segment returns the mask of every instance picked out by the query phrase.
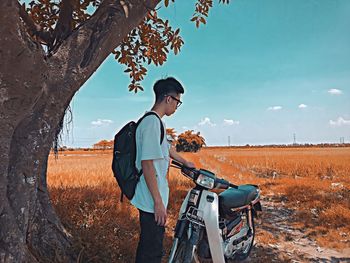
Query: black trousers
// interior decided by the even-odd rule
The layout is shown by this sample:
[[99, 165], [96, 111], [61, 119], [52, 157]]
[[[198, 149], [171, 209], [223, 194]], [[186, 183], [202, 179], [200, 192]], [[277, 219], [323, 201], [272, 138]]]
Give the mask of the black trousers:
[[155, 220], [153, 213], [150, 213], [139, 210], [139, 217], [141, 230], [140, 237], [137, 249], [136, 256], [136, 263], [160, 263], [162, 258], [163, 252], [163, 239], [165, 230], [165, 226], [158, 226]]

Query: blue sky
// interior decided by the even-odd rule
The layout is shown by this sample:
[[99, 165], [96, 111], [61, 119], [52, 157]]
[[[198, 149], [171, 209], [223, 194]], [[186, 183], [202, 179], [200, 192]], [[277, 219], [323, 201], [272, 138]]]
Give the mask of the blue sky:
[[116, 62], [112, 56], [107, 59], [74, 97], [71, 105], [73, 110], [73, 124], [69, 132], [64, 132], [62, 144], [75, 147], [88, 147], [102, 139], [112, 139], [116, 131], [129, 121], [138, 119], [144, 112], [152, 107], [153, 99], [152, 86], [157, 79], [169, 76], [175, 76], [182, 82], [185, 88], [182, 105], [173, 116], [164, 118], [168, 127], [174, 128], [179, 133], [189, 129], [200, 131], [205, 138], [208, 145], [227, 145], [229, 135], [231, 145], [260, 144], [288, 144], [293, 142], [293, 134], [296, 134], [296, 142], [303, 143], [338, 142], [343, 136], [346, 143], [350, 141], [350, 0], [265, 0], [236, 0], [227, 5], [218, 4], [215, 0], [206, 25], [197, 29], [190, 20], [194, 9], [194, 1], [177, 0], [175, 4], [160, 9], [160, 15], [169, 19], [172, 26], [181, 28], [181, 34], [185, 43], [179, 55], [170, 55], [167, 62], [161, 67], [150, 66], [147, 78], [141, 83], [146, 91], [135, 94], [128, 91], [129, 77], [123, 73], [124, 67]]

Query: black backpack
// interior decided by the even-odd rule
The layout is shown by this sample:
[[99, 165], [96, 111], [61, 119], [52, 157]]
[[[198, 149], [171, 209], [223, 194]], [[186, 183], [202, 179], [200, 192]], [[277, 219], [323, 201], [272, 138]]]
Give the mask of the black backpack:
[[155, 115], [159, 119], [161, 132], [160, 144], [162, 144], [164, 137], [164, 127], [162, 122], [158, 115], [154, 112], [147, 112], [144, 116], [139, 119], [136, 124], [134, 121], [128, 123], [115, 135], [114, 140], [114, 145], [112, 165], [112, 169], [115, 177], [121, 190], [121, 202], [124, 194], [130, 201], [135, 194], [136, 186], [142, 174], [142, 168], [139, 172], [135, 165], [136, 155], [136, 129], [143, 119], [147, 116], [151, 115]]

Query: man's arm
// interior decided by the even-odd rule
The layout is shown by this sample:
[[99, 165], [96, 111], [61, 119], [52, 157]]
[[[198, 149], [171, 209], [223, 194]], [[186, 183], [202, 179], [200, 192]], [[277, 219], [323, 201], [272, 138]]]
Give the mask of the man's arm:
[[188, 161], [181, 156], [181, 155], [177, 153], [176, 149], [172, 146], [171, 145], [169, 152], [171, 158], [183, 164], [188, 167], [193, 168], [195, 168], [195, 166], [192, 162]]
[[167, 216], [166, 210], [161, 197], [158, 187], [156, 176], [156, 172], [153, 164], [153, 160], [142, 160], [141, 163], [142, 168], [146, 183], [149, 190], [152, 196], [154, 203], [154, 209], [155, 219], [158, 224], [159, 225], [164, 226], [166, 222]]

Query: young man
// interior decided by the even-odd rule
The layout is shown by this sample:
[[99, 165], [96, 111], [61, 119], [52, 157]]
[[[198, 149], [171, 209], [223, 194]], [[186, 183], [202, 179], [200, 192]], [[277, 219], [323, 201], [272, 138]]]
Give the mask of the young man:
[[160, 145], [161, 127], [160, 120], [164, 115], [168, 116], [172, 115], [181, 104], [181, 96], [184, 92], [182, 85], [174, 78], [170, 77], [168, 78], [159, 80], [154, 84], [155, 102], [151, 110], [156, 113], [159, 117], [152, 115], [146, 116], [139, 125], [136, 131], [136, 166], [139, 170], [142, 169], [143, 173], [137, 186], [135, 194], [131, 202], [139, 211], [139, 215], [141, 231], [136, 256], [136, 263], [160, 263], [163, 251], [163, 239], [167, 214], [167, 208], [169, 193], [167, 174], [171, 157], [189, 167], [194, 167], [194, 164], [181, 157], [169, 143], [166, 138], [166, 129], [163, 121], [164, 133], [164, 138]]

